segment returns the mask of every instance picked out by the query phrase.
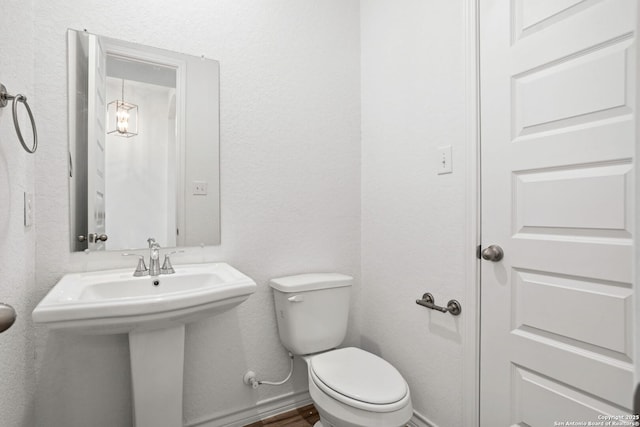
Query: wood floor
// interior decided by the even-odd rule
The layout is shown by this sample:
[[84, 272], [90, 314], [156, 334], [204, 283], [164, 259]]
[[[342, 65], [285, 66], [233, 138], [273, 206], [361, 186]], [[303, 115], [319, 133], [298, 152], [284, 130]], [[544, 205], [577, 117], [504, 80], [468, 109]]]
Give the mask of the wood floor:
[[309, 404], [309, 405], [272, 417], [250, 424], [244, 427], [309, 427], [313, 426], [315, 422], [319, 421], [319, 416], [317, 411], [313, 404]]

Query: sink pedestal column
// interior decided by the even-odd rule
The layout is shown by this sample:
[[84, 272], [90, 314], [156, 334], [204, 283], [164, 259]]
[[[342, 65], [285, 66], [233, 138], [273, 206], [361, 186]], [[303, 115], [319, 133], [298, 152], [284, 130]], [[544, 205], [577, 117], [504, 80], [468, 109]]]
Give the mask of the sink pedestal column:
[[174, 427], [183, 425], [182, 413], [183, 395], [184, 347], [185, 326], [181, 325], [164, 329], [159, 329], [147, 331], [133, 331], [129, 333], [130, 354], [134, 412], [134, 427]]

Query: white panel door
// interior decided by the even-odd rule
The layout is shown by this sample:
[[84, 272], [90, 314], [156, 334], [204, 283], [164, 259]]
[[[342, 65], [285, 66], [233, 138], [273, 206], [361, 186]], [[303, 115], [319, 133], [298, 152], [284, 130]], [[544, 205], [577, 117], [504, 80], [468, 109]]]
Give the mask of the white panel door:
[[105, 233], [105, 164], [106, 118], [106, 55], [97, 36], [89, 34], [88, 99], [88, 177], [88, 228], [87, 232], [89, 241], [88, 246], [90, 250], [105, 250], [105, 243], [94, 238]]
[[620, 416], [631, 413], [633, 389], [632, 226], [634, 216], [633, 173], [636, 68], [635, 43], [637, 0], [480, 0], [480, 33], [482, 249], [495, 244], [505, 250], [502, 261], [481, 261], [481, 369], [480, 418], [482, 427], [523, 426], [539, 427], [603, 421], [603, 416]]

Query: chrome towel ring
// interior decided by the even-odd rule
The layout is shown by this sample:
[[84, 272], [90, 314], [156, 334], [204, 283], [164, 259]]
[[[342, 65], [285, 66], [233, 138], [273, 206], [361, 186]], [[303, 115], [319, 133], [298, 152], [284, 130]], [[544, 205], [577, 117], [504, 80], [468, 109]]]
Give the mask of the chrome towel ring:
[[[14, 96], [8, 94], [5, 86], [0, 83], [0, 108], [3, 108], [7, 106], [9, 100], [13, 100], [12, 105], [12, 113], [14, 125], [18, 138], [25, 151], [32, 154], [37, 150], [37, 132], [34, 118], [31, 110], [27, 102], [26, 96], [19, 94]], [[24, 140], [19, 124], [17, 114], [17, 107], [18, 103], [24, 104], [30, 119], [33, 135], [33, 144], [31, 148], [28, 147]]]

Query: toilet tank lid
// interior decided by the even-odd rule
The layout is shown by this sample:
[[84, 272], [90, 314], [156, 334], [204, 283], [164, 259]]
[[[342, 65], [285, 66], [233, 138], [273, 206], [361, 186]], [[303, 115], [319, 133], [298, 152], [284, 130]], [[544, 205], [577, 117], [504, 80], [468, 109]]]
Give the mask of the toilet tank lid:
[[303, 274], [272, 279], [270, 282], [270, 286], [275, 289], [282, 292], [287, 293], [308, 291], [320, 289], [327, 289], [331, 288], [351, 286], [353, 281], [353, 277], [347, 275], [336, 273], [313, 273], [311, 274]]

